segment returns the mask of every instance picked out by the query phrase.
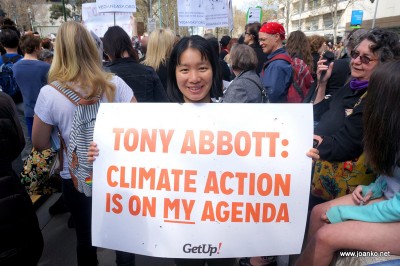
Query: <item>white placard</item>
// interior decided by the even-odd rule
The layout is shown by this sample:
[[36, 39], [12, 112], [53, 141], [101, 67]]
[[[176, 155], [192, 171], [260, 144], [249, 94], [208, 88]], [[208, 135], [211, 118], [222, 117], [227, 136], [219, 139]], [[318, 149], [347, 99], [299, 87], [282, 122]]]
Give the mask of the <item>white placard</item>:
[[178, 0], [178, 18], [179, 26], [191, 26], [211, 28], [220, 27], [226, 27], [230, 26], [230, 22], [229, 17], [232, 12], [232, 4], [231, 0]]
[[300, 252], [306, 224], [312, 160], [304, 155], [312, 145], [313, 129], [312, 104], [152, 104], [148, 103], [132, 104], [110, 104], [104, 103], [100, 106], [93, 138], [101, 152], [94, 164], [93, 190], [92, 231], [92, 245], [151, 256], [180, 258], [216, 258], [295, 254]]
[[229, 25], [229, 20], [228, 15], [229, 17], [230, 9], [231, 5], [229, 5], [230, 0], [213, 0], [209, 1], [204, 1], [206, 10], [206, 23], [205, 27], [208, 28], [224, 27], [228, 27]]
[[156, 22], [155, 18], [148, 18], [147, 27], [147, 32], [150, 33], [156, 29]]
[[125, 12], [129, 13], [136, 12], [136, 1], [134, 0], [96, 0], [96, 4], [98, 13], [111, 12], [121, 13]]
[[[97, 10], [96, 3], [86, 3], [82, 5], [82, 21], [87, 28], [95, 33], [98, 36], [103, 38], [104, 34], [108, 29], [111, 26], [117, 25], [123, 28], [128, 34], [130, 37], [132, 34], [132, 27], [130, 23], [130, 13], [98, 13]], [[114, 22], [114, 16], [115, 18], [115, 25]]]
[[253, 8], [249, 8], [248, 10], [246, 20], [247, 18], [247, 23], [257, 22], [261, 23], [262, 9], [261, 7], [257, 7]]
[[177, 5], [178, 3], [178, 22], [179, 26], [205, 26], [206, 22], [206, 10], [204, 7], [204, 0], [178, 0]]

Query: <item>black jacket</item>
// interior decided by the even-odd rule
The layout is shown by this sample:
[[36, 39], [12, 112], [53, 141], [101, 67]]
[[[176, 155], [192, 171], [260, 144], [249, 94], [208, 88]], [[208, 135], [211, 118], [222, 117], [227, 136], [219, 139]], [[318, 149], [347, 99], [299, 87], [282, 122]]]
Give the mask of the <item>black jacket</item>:
[[249, 46], [253, 48], [256, 53], [258, 60], [258, 64], [256, 70], [256, 72], [259, 76], [261, 72], [264, 64], [267, 60], [267, 54], [264, 53], [261, 46], [260, 47], [259, 43], [254, 43], [250, 45]]
[[107, 64], [106, 67], [113, 73], [120, 77], [131, 87], [138, 102], [167, 102], [169, 101], [160, 79], [156, 73], [152, 68], [135, 62], [135, 60], [131, 58], [119, 58]]
[[360, 156], [363, 150], [362, 142], [363, 136], [363, 125], [362, 121], [363, 117], [363, 108], [365, 103], [365, 99], [361, 101], [359, 105], [357, 105], [349, 116], [345, 116], [346, 109], [352, 109], [367, 89], [356, 91], [351, 90], [349, 84], [347, 84], [337, 91], [335, 93], [329, 100], [324, 100], [314, 106], [314, 120], [319, 122], [314, 131], [315, 134], [323, 137], [323, 141], [318, 148], [321, 159], [329, 161], [338, 161], [340, 162], [354, 159]]
[[23, 148], [25, 143], [21, 127], [19, 123], [14, 104], [11, 97], [0, 91], [0, 265], [36, 265], [41, 255], [43, 248], [43, 238], [38, 223], [37, 217], [30, 198], [18, 177], [12, 170], [11, 162], [19, 155]]

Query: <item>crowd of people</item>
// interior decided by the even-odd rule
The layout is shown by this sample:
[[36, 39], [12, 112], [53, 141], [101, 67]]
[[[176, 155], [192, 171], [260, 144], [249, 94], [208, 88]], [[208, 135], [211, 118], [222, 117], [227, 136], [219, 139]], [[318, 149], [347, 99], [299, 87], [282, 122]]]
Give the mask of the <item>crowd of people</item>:
[[[397, 230], [400, 226], [400, 139], [400, 104], [400, 43], [397, 33], [378, 28], [368, 30], [360, 29], [350, 32], [335, 46], [322, 36], [307, 36], [301, 31], [295, 31], [287, 35], [283, 26], [277, 22], [250, 23], [245, 26], [245, 32], [238, 38], [224, 36], [219, 40], [213, 35], [181, 37], [169, 29], [158, 29], [145, 36], [137, 36], [135, 18], [131, 17], [133, 32], [132, 38], [119, 26], [110, 27], [101, 39], [96, 36], [79, 23], [72, 21], [63, 23], [58, 30], [55, 42], [48, 38], [42, 39], [33, 32], [20, 33], [10, 19], [4, 20], [0, 31], [1, 65], [11, 61], [16, 91], [7, 95], [4, 83], [0, 82], [4, 92], [0, 92], [0, 219], [0, 265], [36, 265], [42, 253], [43, 241], [32, 204], [18, 177], [21, 170], [15, 162], [23, 162], [33, 146], [38, 152], [50, 148], [55, 134], [60, 133], [63, 145], [68, 146], [76, 105], [53, 87], [55, 83], [86, 99], [99, 97], [101, 102], [122, 102], [231, 103], [292, 103], [291, 93], [298, 94], [295, 98], [304, 103], [312, 104], [314, 112], [314, 145], [306, 155], [315, 161], [342, 162], [357, 161], [364, 153], [368, 167], [375, 175], [373, 182], [361, 176], [339, 194], [337, 186], [333, 192], [328, 185], [324, 191], [310, 195], [308, 228], [302, 253], [294, 263], [298, 265], [329, 265], [338, 250], [345, 249], [376, 251], [388, 251], [392, 254], [400, 255]], [[77, 263], [81, 266], [98, 265], [96, 250], [91, 241], [91, 219], [92, 199], [79, 191], [70, 173], [68, 160], [64, 160], [60, 175], [62, 180], [62, 195], [57, 204], [70, 213], [77, 238]], [[276, 256], [215, 259], [175, 259], [176, 265], [233, 265], [237, 262], [242, 266], [277, 265]], [[116, 251], [116, 265], [135, 265], [135, 254]], [[100, 150], [93, 141], [89, 146], [86, 160], [93, 163]], [[64, 158], [68, 157], [68, 150], [64, 150]]]

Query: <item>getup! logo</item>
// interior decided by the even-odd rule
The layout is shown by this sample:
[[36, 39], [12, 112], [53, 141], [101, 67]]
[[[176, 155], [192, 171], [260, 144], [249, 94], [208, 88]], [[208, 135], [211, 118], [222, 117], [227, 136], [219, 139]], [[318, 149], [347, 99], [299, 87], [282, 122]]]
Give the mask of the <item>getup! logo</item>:
[[212, 244], [205, 244], [195, 245], [188, 243], [184, 245], [183, 246], [183, 251], [184, 253], [199, 254], [209, 254], [209, 256], [212, 256], [214, 254], [219, 254], [222, 246], [222, 244], [221, 242], [216, 246]]

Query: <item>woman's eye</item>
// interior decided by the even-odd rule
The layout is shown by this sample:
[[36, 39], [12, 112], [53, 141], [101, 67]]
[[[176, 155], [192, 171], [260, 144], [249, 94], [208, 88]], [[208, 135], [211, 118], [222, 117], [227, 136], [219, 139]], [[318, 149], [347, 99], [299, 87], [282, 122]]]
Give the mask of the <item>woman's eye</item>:
[[209, 69], [206, 67], [200, 67], [200, 71], [205, 71]]

